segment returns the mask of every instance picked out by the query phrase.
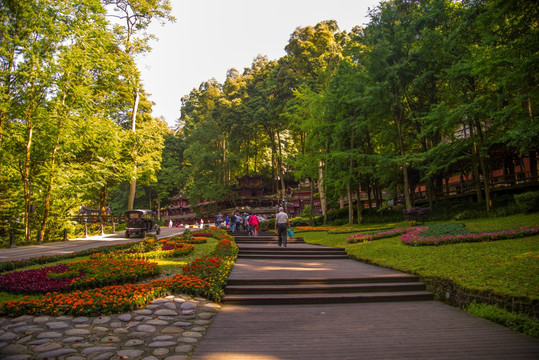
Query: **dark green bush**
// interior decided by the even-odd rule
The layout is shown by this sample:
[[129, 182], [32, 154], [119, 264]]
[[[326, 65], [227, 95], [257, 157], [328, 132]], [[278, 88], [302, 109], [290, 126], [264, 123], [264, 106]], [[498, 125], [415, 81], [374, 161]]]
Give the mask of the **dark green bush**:
[[514, 199], [516, 203], [521, 210], [526, 213], [530, 213], [539, 210], [539, 191], [535, 191], [533, 192], [528, 192], [520, 194], [514, 195]]
[[493, 305], [485, 304], [480, 304], [473, 302], [469, 306], [466, 311], [472, 314], [505, 326], [514, 330], [534, 337], [539, 338], [539, 321], [525, 314], [512, 312], [505, 310]]
[[309, 224], [309, 220], [308, 218], [300, 217], [295, 217], [290, 220], [290, 223], [292, 227], [301, 226], [308, 226]]
[[[367, 209], [363, 209], [362, 214], [363, 218], [362, 223], [367, 224], [375, 224], [389, 222], [399, 222], [404, 220], [404, 216], [402, 212], [402, 208], [397, 206], [390, 209], [385, 208], [379, 209], [375, 208]], [[354, 215], [357, 216], [357, 208]]]
[[421, 232], [421, 237], [428, 237], [433, 236], [438, 237], [448, 235], [458, 235], [470, 233], [469, 232], [463, 223], [442, 223], [440, 224], [432, 224], [428, 225], [428, 229]]

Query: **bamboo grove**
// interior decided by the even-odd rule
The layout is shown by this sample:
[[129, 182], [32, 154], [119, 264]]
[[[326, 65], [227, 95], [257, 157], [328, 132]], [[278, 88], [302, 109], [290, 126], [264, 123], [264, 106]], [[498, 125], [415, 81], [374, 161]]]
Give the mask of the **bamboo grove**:
[[148, 43], [149, 38], [144, 32], [151, 20], [172, 20], [169, 0], [24, 0], [0, 0], [0, 236], [3, 240], [10, 231], [24, 232], [23, 241], [35, 240], [36, 234], [38, 238], [46, 240], [57, 237], [81, 204], [104, 210], [109, 201], [109, 191], [121, 184], [138, 179], [143, 185], [152, 182], [160, 165], [164, 138], [168, 128], [163, 121], [151, 117], [151, 104], [144, 92], [135, 62], [135, 56], [149, 50]]
[[[442, 190], [442, 181], [456, 164], [462, 167], [461, 171], [473, 174], [477, 182], [477, 200], [491, 206], [488, 178], [488, 150], [494, 147], [508, 149], [518, 156], [536, 152], [539, 144], [539, 127], [536, 120], [539, 91], [539, 8], [534, 1], [476, 0], [394, 0], [382, 2], [370, 12], [370, 22], [364, 27], [357, 26], [349, 32], [341, 31], [335, 21], [323, 21], [313, 26], [299, 27], [292, 33], [282, 58], [273, 61], [259, 55], [244, 71], [230, 69], [223, 84], [213, 79], [206, 81], [183, 98], [177, 133], [167, 139], [158, 187], [171, 193], [185, 189], [192, 202], [225, 199], [236, 177], [251, 174], [262, 174], [279, 181], [277, 189], [284, 197], [285, 179], [310, 180], [319, 196], [323, 210], [361, 191], [368, 191], [378, 203], [382, 189], [392, 196], [402, 194], [405, 208], [413, 207], [409, 189], [419, 181], [425, 182], [430, 204]], [[354, 222], [354, 213], [350, 206], [350, 222]]]

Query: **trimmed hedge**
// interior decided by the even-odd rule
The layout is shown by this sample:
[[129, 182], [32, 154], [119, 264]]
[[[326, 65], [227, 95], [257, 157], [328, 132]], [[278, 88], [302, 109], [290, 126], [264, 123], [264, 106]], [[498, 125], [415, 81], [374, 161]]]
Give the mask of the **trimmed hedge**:
[[528, 192], [520, 194], [514, 195], [514, 199], [516, 203], [521, 210], [526, 213], [530, 213], [539, 210], [539, 191], [535, 191], [533, 192]]

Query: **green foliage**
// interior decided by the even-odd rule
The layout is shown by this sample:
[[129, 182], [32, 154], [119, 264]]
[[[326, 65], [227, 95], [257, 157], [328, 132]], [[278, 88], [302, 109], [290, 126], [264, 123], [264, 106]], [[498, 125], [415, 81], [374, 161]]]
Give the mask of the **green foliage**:
[[309, 224], [309, 218], [301, 217], [295, 217], [290, 220], [290, 223], [292, 227], [301, 226], [308, 226]]
[[310, 205], [306, 205], [301, 214], [300, 217], [304, 218], [308, 218], [310, 217], [311, 207]]
[[531, 336], [539, 339], [539, 320], [529, 316], [527, 314], [511, 312], [493, 305], [473, 302], [466, 308], [466, 311], [476, 316], [487, 319], [491, 321], [507, 327], [511, 329]]
[[522, 194], [514, 195], [515, 202], [523, 212], [528, 213], [534, 212], [539, 210], [539, 190], [534, 192], [527, 192]]
[[464, 223], [442, 223], [438, 224], [429, 224], [427, 229], [422, 231], [420, 235], [423, 237], [428, 237], [432, 236], [437, 237], [447, 235], [454, 235], [465, 234], [469, 233]]
[[[108, 2], [84, 1], [3, 1], [0, 10], [0, 31], [3, 39], [0, 62], [10, 65], [0, 68], [2, 101], [0, 107], [0, 216], [0, 237], [4, 240], [10, 231], [14, 230], [24, 233], [22, 243], [30, 243], [32, 234], [41, 233], [43, 242], [58, 240], [59, 236], [81, 204], [104, 209], [108, 202], [108, 193], [111, 188], [131, 179], [134, 162], [138, 164], [138, 177], [145, 185], [155, 180], [155, 173], [160, 165], [163, 136], [167, 130], [165, 122], [151, 118], [151, 103], [147, 100], [141, 85], [136, 88], [141, 93], [136, 136], [130, 129], [133, 87], [139, 78], [133, 55], [149, 37], [145, 32], [140, 38], [138, 32], [145, 29], [153, 17], [170, 20], [170, 4], [166, 0], [140, 6], [140, 1], [120, 1], [124, 6], [104, 8]], [[130, 36], [124, 37], [120, 26], [111, 26], [106, 16], [108, 11], [122, 11], [131, 11], [128, 21], [137, 21], [136, 26], [127, 27]], [[128, 42], [136, 39], [137, 45]], [[20, 164], [19, 170], [12, 164]]]
[[80, 276], [80, 271], [78, 270], [72, 270], [70, 271], [66, 271], [61, 273], [57, 273], [49, 271], [47, 274], [47, 278], [54, 279], [65, 279], [76, 278]]

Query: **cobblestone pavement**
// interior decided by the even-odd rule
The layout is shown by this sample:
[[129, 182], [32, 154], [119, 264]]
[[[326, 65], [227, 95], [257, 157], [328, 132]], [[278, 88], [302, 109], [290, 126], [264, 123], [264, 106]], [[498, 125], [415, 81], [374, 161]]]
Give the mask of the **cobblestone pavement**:
[[177, 360], [185, 360], [189, 358], [210, 325], [214, 317], [220, 309], [220, 305], [202, 298], [194, 298], [182, 295], [178, 295], [155, 300], [145, 308], [129, 313], [96, 317], [82, 317], [62, 316], [58, 317], [40, 316], [22, 316], [15, 318], [0, 318], [0, 359], [11, 360], [38, 359], [92, 360], [123, 359], [150, 360], [154, 359]]

